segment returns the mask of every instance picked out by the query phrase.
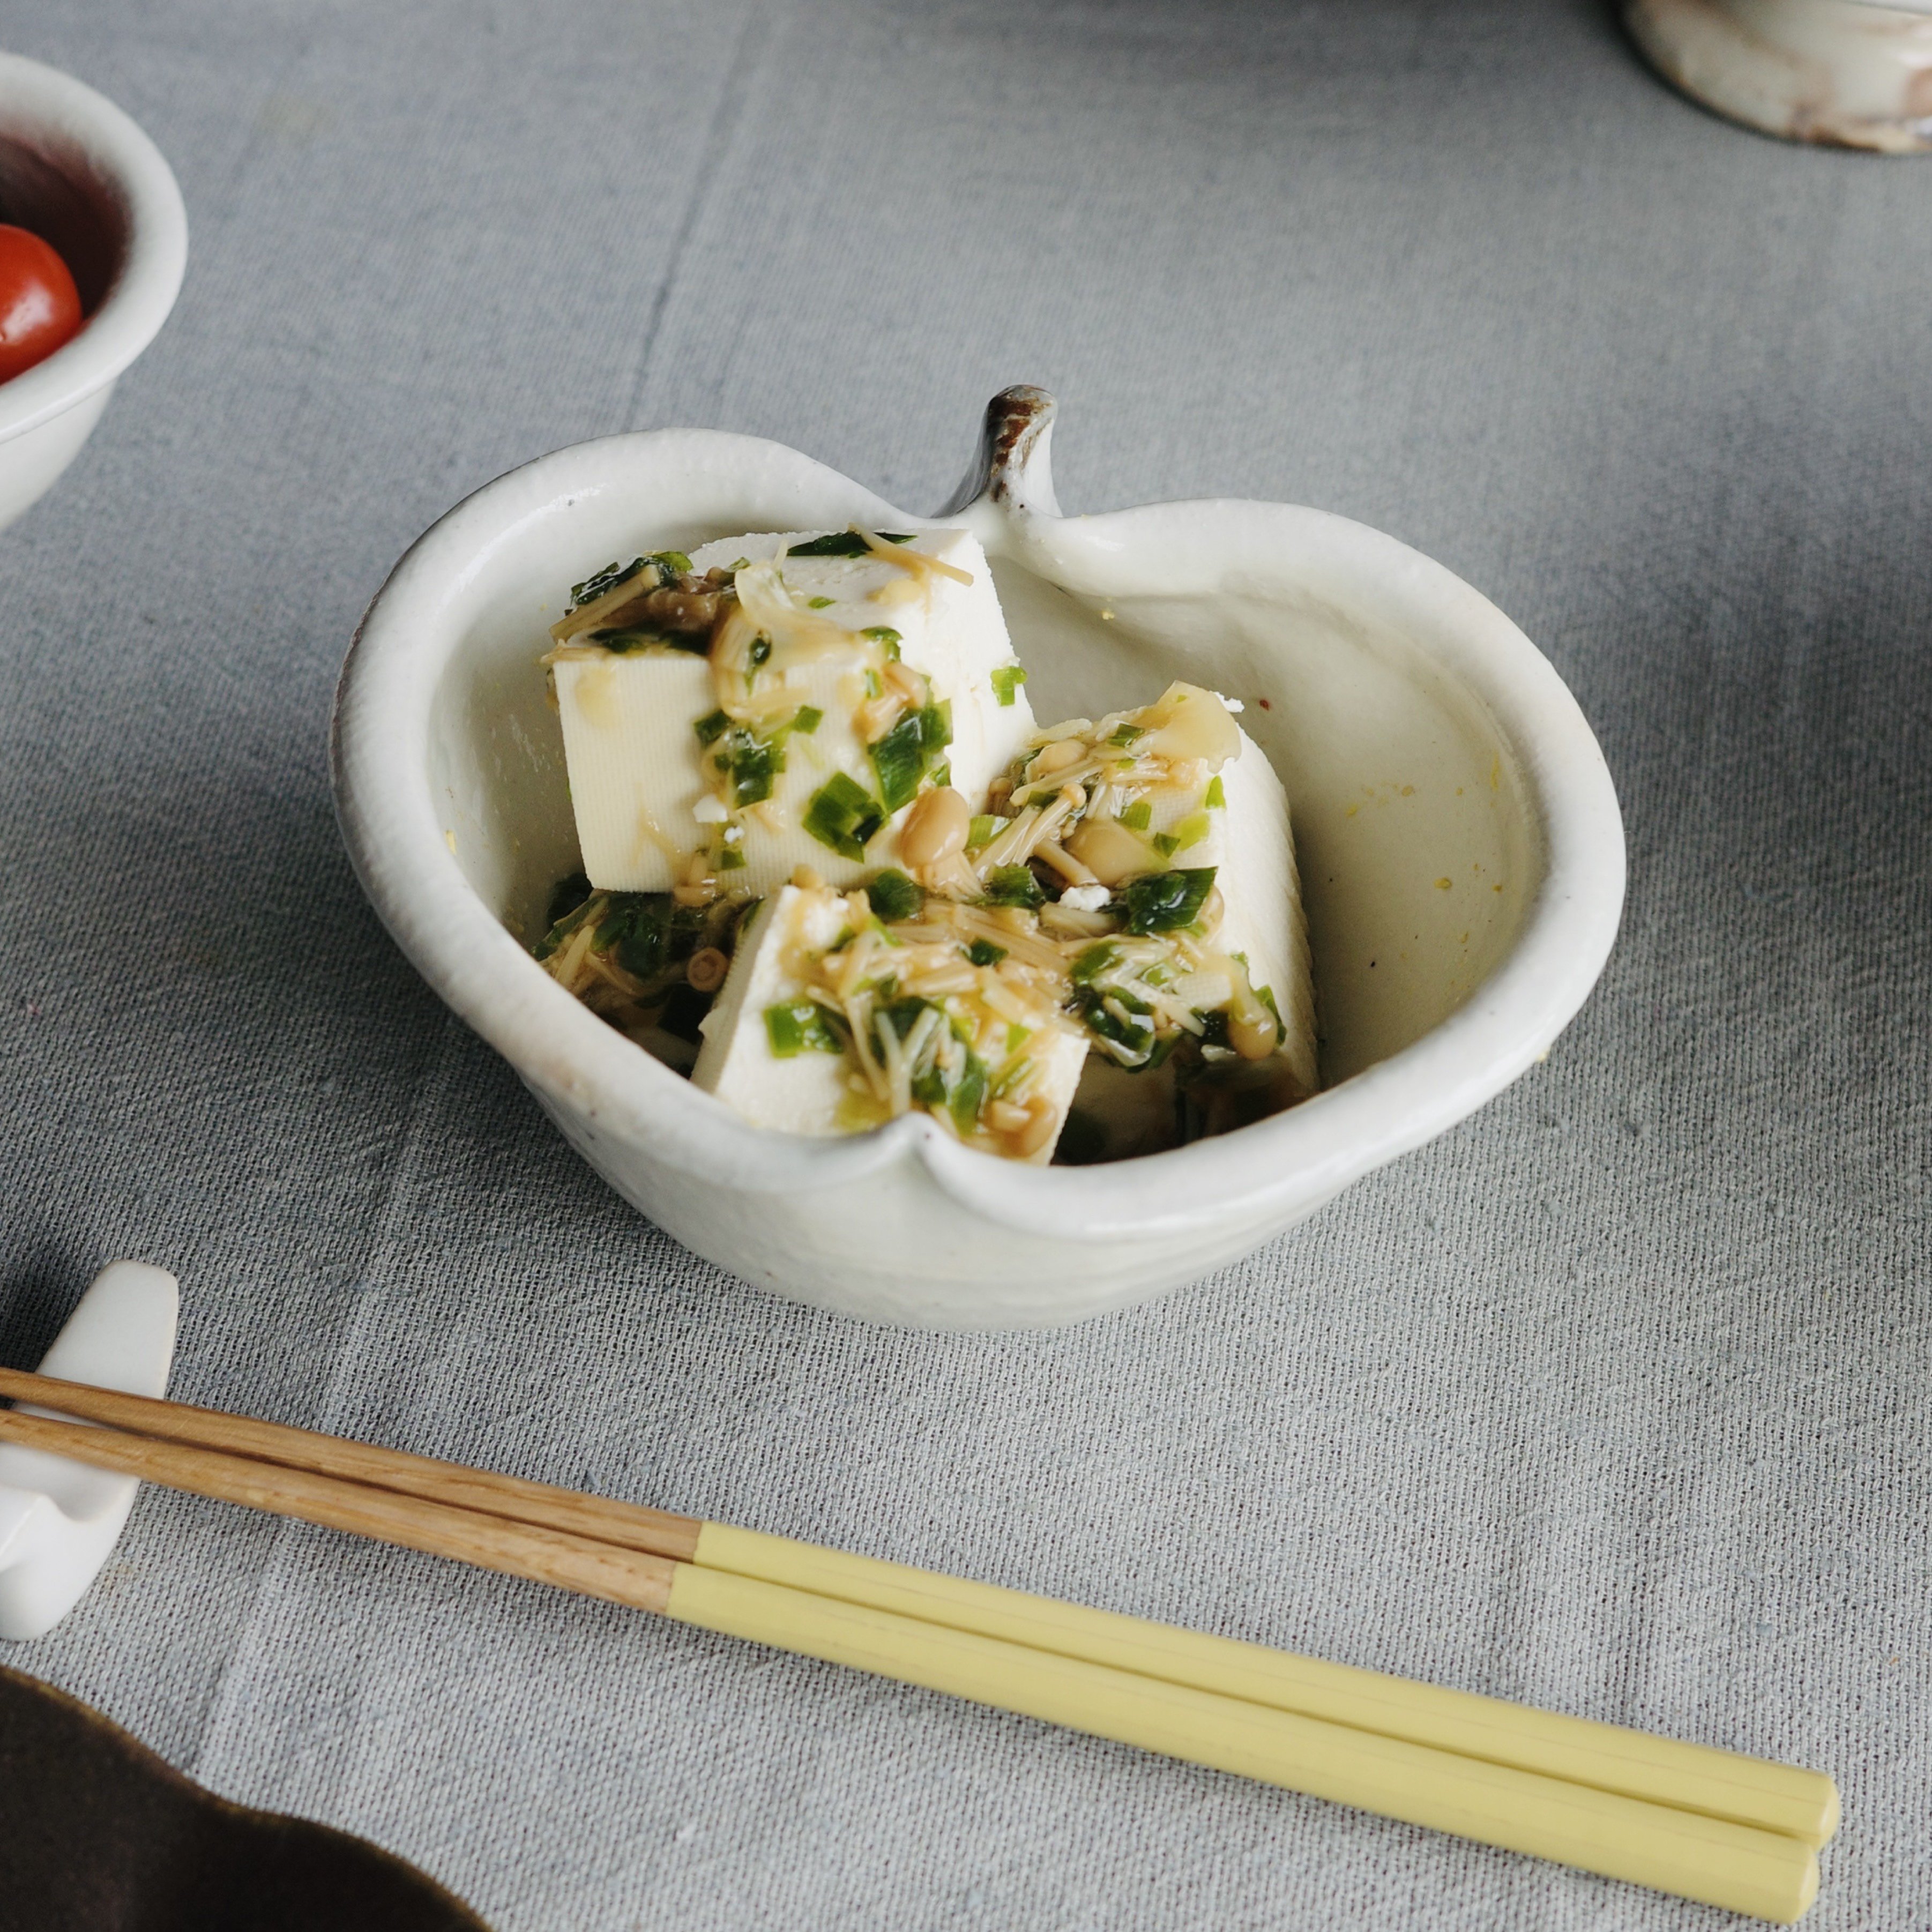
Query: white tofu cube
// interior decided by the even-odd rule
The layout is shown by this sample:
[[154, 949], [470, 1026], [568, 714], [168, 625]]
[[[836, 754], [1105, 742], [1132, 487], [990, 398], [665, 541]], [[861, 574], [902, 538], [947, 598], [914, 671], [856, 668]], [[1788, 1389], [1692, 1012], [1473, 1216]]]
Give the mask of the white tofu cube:
[[776, 1052], [764, 1016], [770, 1009], [794, 1006], [806, 997], [805, 984], [796, 970], [797, 956], [823, 953], [849, 923], [845, 902], [838, 894], [786, 886], [755, 908], [741, 929], [731, 970], [701, 1028], [704, 1038], [691, 1077], [694, 1084], [724, 1100], [753, 1125], [821, 1137], [840, 1133], [840, 1105], [848, 1095], [850, 1066], [846, 1053], [806, 1050], [782, 1057]]
[[1252, 985], [1270, 992], [1286, 1031], [1280, 1048], [1300, 1084], [1310, 1094], [1318, 1088], [1318, 1045], [1310, 953], [1285, 790], [1264, 753], [1243, 730], [1239, 754], [1220, 772], [1226, 806], [1212, 814], [1219, 823], [1206, 857], [1178, 853], [1176, 864], [1214, 863], [1226, 911], [1216, 944], [1223, 951], [1245, 956]]
[[[1036, 849], [1060, 870], [1064, 860], [1090, 870], [1098, 884], [1071, 884], [1062, 904], [1096, 910], [1104, 894], [1133, 900], [1133, 882], [1157, 874], [1212, 871], [1222, 916], [1211, 937], [1191, 942], [1192, 959], [1162, 960], [1159, 926], [1118, 955], [1121, 973], [1132, 980], [1154, 965], [1161, 974], [1144, 986], [1118, 982], [1116, 989], [1148, 1002], [1156, 1033], [1184, 1024], [1186, 1012], [1225, 1012], [1240, 1056], [1268, 1057], [1274, 1029], [1240, 986], [1239, 962], [1254, 993], [1279, 1012], [1281, 1035], [1274, 1048], [1304, 1094], [1316, 1090], [1318, 1073], [1311, 967], [1286, 795], [1264, 754], [1238, 726], [1218, 694], [1178, 683], [1154, 705], [1098, 721], [1072, 720], [1041, 735], [1003, 810], [1011, 822], [982, 851], [981, 871]], [[1116, 1059], [1131, 1065], [1145, 1049], [1144, 1033], [1138, 1046], [1124, 1039]], [[1149, 1090], [1137, 1096], [1156, 1117], [1166, 1107]], [[1054, 842], [1034, 844], [1051, 824]]]
[[[1076, 1133], [1069, 1138], [1085, 1160], [1123, 1160], [1157, 1153], [1204, 1132], [1225, 1132], [1318, 1090], [1320, 1075], [1310, 956], [1285, 793], [1265, 755], [1243, 732], [1238, 754], [1220, 768], [1223, 805], [1210, 808], [1214, 829], [1196, 845], [1172, 856], [1175, 867], [1214, 866], [1225, 910], [1212, 950], [1245, 959], [1251, 986], [1270, 995], [1282, 1024], [1282, 1037], [1273, 1056], [1256, 1062], [1223, 1055], [1217, 1065], [1203, 1070], [1178, 1054], [1148, 1069], [1129, 1069], [1100, 1050], [1089, 1054], [1073, 1103]], [[1297, 1091], [1285, 1091], [1276, 1075], [1285, 1066]]]
[[615, 654], [592, 646], [566, 647], [554, 664], [572, 793], [586, 872], [596, 886], [614, 890], [665, 891], [686, 880], [702, 854], [726, 893], [758, 896], [776, 890], [802, 864], [837, 884], [854, 884], [894, 860], [896, 828], [910, 801], [905, 789], [906, 718], [879, 737], [882, 675], [889, 687], [898, 665], [929, 682], [932, 704], [950, 713], [950, 741], [942, 752], [914, 745], [911, 782], [944, 778], [976, 806], [1033, 730], [1034, 724], [982, 551], [968, 531], [935, 530], [882, 554], [793, 557], [782, 554], [809, 533], [770, 533], [720, 540], [692, 555], [694, 571], [748, 563], [776, 569], [746, 574], [740, 638], [757, 638], [767, 656], [742, 668], [664, 646]]
[[[1177, 869], [1212, 867], [1225, 911], [1214, 947], [1244, 962], [1251, 986], [1271, 1000], [1281, 1021], [1283, 1036], [1278, 1048], [1304, 1092], [1312, 1094], [1319, 1085], [1311, 960], [1286, 794], [1265, 755], [1247, 734], [1237, 728], [1238, 752], [1220, 767], [1204, 794], [1207, 828], [1198, 838], [1174, 850], [1166, 862]], [[1192, 826], [1198, 815], [1184, 813], [1173, 820], [1177, 830]]]
[[895, 564], [878, 556], [781, 558], [781, 553], [812, 536], [808, 532], [764, 533], [717, 541], [692, 554], [694, 569], [700, 572], [738, 562], [778, 560], [784, 584], [796, 600], [808, 606], [821, 598], [820, 616], [860, 632], [880, 625], [899, 632], [902, 662], [932, 679], [934, 698], [952, 707], [952, 782], [977, 811], [992, 780], [1008, 767], [1036, 728], [1022, 668], [1015, 656], [984, 552], [970, 531], [942, 529], [920, 532], [894, 550], [934, 559], [970, 578], [970, 583]]
[[716, 707], [709, 663], [690, 654], [666, 650], [620, 656], [605, 652], [557, 661], [552, 668], [564, 738], [569, 785], [585, 872], [599, 890], [665, 892], [684, 879], [694, 852], [710, 850], [717, 826], [700, 825], [694, 814], [714, 789], [702, 769], [692, 722]]
[[[932, 1114], [971, 1144], [1041, 1165], [1051, 1160], [1088, 1054], [1086, 1036], [1048, 1006], [1032, 1028], [1012, 1022], [1016, 982], [994, 966], [970, 966], [961, 944], [915, 922], [884, 931], [868, 919], [864, 896], [786, 886], [751, 914], [723, 989], [701, 1028], [705, 1037], [691, 1078], [758, 1126], [820, 1136], [863, 1130], [914, 1107]], [[840, 942], [869, 948], [881, 972], [854, 974], [860, 982], [892, 974], [895, 987], [882, 1007], [830, 995], [826, 958], [841, 959]], [[941, 1064], [950, 1070], [944, 1095], [934, 1088]], [[916, 993], [922, 982], [936, 991], [930, 1000]]]

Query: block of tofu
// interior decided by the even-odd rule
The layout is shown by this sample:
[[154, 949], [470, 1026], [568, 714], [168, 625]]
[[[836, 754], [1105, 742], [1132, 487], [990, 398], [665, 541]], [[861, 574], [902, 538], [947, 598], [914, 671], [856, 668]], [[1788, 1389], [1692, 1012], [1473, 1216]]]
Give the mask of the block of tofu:
[[1220, 773], [1245, 742], [1223, 698], [1203, 688], [1176, 682], [1154, 704], [1093, 720], [1077, 718], [1039, 731], [993, 790], [993, 822], [1000, 828], [974, 859], [981, 872], [1039, 854], [1072, 884], [1112, 886], [1143, 873], [1219, 864], [1225, 824]]
[[[784, 555], [792, 546], [814, 540], [812, 532], [765, 533], [720, 540], [692, 554], [694, 570], [730, 567], [740, 560], [777, 562], [785, 586], [796, 601], [818, 609], [824, 617], [857, 632], [883, 626], [899, 632], [902, 661], [932, 679], [934, 698], [952, 706], [952, 782], [977, 810], [993, 778], [1009, 766], [1036, 729], [1022, 668], [1015, 656], [984, 551], [973, 534], [962, 528], [913, 532], [909, 542], [888, 546], [912, 565], [886, 560], [882, 555], [811, 556]], [[920, 567], [921, 558], [930, 558], [971, 580], [967, 582]]]
[[[1308, 1094], [1318, 1089], [1318, 1043], [1310, 951], [1292, 838], [1288, 804], [1280, 781], [1258, 746], [1243, 730], [1239, 753], [1220, 770], [1225, 805], [1214, 816], [1220, 821], [1212, 856], [1197, 862], [1214, 863], [1226, 911], [1216, 944], [1229, 954], [1245, 956], [1252, 985], [1270, 992], [1286, 1034], [1280, 1048], [1298, 1082]], [[1176, 862], [1197, 863], [1191, 853]]]
[[694, 853], [710, 850], [716, 827], [701, 826], [694, 814], [714, 788], [702, 766], [692, 722], [716, 708], [713, 682], [707, 661], [688, 653], [667, 650], [627, 654], [592, 652], [554, 662], [552, 669], [563, 734], [570, 790], [585, 874], [599, 890], [665, 892], [685, 880]]
[[[1082, 1159], [1119, 1160], [1144, 1156], [1261, 1119], [1319, 1090], [1319, 1069], [1310, 958], [1285, 793], [1265, 756], [1244, 732], [1238, 754], [1220, 767], [1222, 804], [1210, 808], [1214, 828], [1196, 846], [1174, 856], [1175, 866], [1213, 866], [1224, 910], [1208, 946], [1198, 985], [1226, 974], [1226, 958], [1244, 959], [1251, 987], [1266, 992], [1281, 1021], [1281, 1037], [1271, 1053], [1252, 1043], [1240, 1052], [1222, 1046], [1208, 1054], [1176, 1051], [1149, 1065], [1130, 1068], [1103, 1050], [1090, 1053], [1072, 1105]], [[1240, 1039], [1239, 996], [1224, 1005], [1231, 1039]], [[1190, 995], [1186, 976], [1162, 989], [1214, 1000], [1215, 992]]]
[[[982, 876], [1022, 857], [1044, 857], [1067, 881], [1060, 903], [1083, 914], [1111, 906], [1127, 928], [1111, 970], [1094, 980], [1089, 992], [1124, 996], [1113, 1017], [1116, 1064], [1131, 1067], [1148, 1051], [1148, 1036], [1190, 1027], [1186, 1014], [1222, 1014], [1233, 1051], [1247, 1060], [1280, 1054], [1303, 1094], [1315, 1091], [1318, 1078], [1311, 967], [1286, 794], [1262, 751], [1237, 724], [1224, 699], [1201, 688], [1176, 683], [1154, 705], [1094, 722], [1076, 719], [1040, 734], [1006, 791], [1000, 831], [975, 860]], [[1104, 1042], [1109, 1010], [1076, 994]], [[1156, 902], [1164, 892], [1172, 902], [1166, 916]], [[1263, 1008], [1279, 1014], [1278, 1034]], [[1137, 904], [1150, 916], [1136, 924]], [[1121, 1016], [1144, 1012], [1145, 1023]]]
[[820, 1136], [864, 1130], [914, 1108], [934, 1115], [969, 1146], [1040, 1165], [1051, 1160], [1088, 1054], [1087, 1040], [1018, 970], [972, 963], [956, 934], [916, 917], [886, 928], [870, 916], [864, 894], [786, 886], [751, 914], [719, 998], [701, 1025], [704, 1039], [691, 1078], [758, 1126]]
[[830, 949], [849, 922], [845, 902], [840, 895], [786, 886], [754, 908], [740, 931], [731, 970], [700, 1028], [704, 1038], [691, 1077], [694, 1084], [724, 1100], [753, 1125], [822, 1137], [846, 1131], [838, 1121], [850, 1071], [846, 1052], [805, 1049], [778, 1053], [764, 1017], [768, 1010], [794, 1010], [808, 998], [801, 958]]
[[739, 574], [740, 611], [704, 656], [686, 650], [649, 646], [618, 652], [582, 644], [553, 654], [573, 805], [586, 872], [596, 886], [616, 890], [668, 891], [711, 870], [723, 892], [758, 896], [776, 890], [802, 864], [843, 886], [893, 862], [897, 832], [915, 790], [948, 782], [976, 808], [994, 776], [1009, 765], [1035, 727], [983, 554], [970, 532], [942, 529], [854, 554], [789, 555], [794, 544], [847, 542], [801, 532], [724, 538], [693, 554], [693, 572], [749, 566]]

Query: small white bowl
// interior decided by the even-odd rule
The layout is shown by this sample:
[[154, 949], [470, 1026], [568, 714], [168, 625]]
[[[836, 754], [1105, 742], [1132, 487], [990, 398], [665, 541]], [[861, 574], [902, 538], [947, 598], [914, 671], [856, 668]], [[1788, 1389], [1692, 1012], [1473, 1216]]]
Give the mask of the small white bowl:
[[[1385, 536], [1317, 510], [1251, 502], [1189, 502], [1062, 520], [1047, 475], [1051, 398], [1015, 389], [989, 407], [982, 463], [941, 519], [912, 518], [831, 470], [771, 442], [694, 430], [618, 436], [558, 451], [500, 478], [443, 517], [401, 560], [363, 620], [338, 687], [333, 749], [337, 806], [352, 862], [388, 930], [446, 1001], [508, 1058], [573, 1144], [620, 1192], [689, 1247], [760, 1288], [864, 1317], [967, 1328], [1056, 1324], [1145, 1298], [1231, 1261], [1322, 1205], [1348, 1183], [1461, 1120], [1544, 1053], [1596, 980], [1617, 929], [1625, 875], [1622, 824], [1609, 773], [1586, 722], [1549, 663], [1492, 605], [1442, 568]], [[624, 1039], [558, 986], [530, 956], [550, 888], [578, 860], [559, 730], [536, 663], [564, 586], [616, 557], [758, 530], [969, 524], [985, 546], [1042, 720], [1146, 703], [1177, 675], [1235, 695], [1290, 794], [1325, 1027], [1325, 1092], [1288, 1114], [1180, 1150], [1109, 1166], [1035, 1168], [968, 1150], [916, 1113], [862, 1137], [817, 1140], [757, 1130]]]
[[86, 319], [78, 334], [51, 356], [0, 387], [0, 529], [13, 521], [46, 490], [77, 454], [104, 410], [116, 381], [158, 333], [172, 306], [184, 274], [188, 226], [181, 194], [169, 166], [151, 140], [122, 110], [70, 76], [26, 58], [0, 52], [0, 220], [31, 228], [57, 248], [74, 275]]
[[1932, 154], [1932, 0], [1899, 0], [1890, 5], [1867, 0], [1624, 0], [1624, 19], [1634, 40], [1654, 68], [1688, 94], [1725, 116], [1782, 138], [1899, 154]]

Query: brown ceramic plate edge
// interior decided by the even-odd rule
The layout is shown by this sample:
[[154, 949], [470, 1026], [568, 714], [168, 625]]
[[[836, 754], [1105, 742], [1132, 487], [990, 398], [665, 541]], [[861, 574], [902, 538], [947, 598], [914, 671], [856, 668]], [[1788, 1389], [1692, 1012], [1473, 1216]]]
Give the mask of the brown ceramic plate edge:
[[7, 1850], [0, 1878], [0, 1922], [57, 1932], [255, 1932], [264, 1925], [294, 1932], [490, 1932], [486, 1923], [455, 1895], [402, 1858], [354, 1834], [296, 1817], [251, 1808], [216, 1797], [86, 1704], [27, 1675], [0, 1664], [0, 1842]]

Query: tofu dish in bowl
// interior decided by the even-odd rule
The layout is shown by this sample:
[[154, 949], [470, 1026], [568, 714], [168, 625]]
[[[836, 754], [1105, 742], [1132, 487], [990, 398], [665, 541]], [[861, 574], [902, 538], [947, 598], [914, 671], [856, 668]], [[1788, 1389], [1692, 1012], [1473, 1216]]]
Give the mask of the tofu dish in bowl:
[[1262, 1119], [1306, 1100], [1318, 1086], [1315, 997], [1286, 794], [1263, 753], [1238, 724], [1240, 701], [1177, 680], [1154, 703], [1093, 718], [1036, 721], [982, 547], [967, 528], [743, 533], [611, 565], [574, 586], [543, 658], [560, 726], [583, 870], [559, 882], [535, 954], [555, 979], [618, 1030], [760, 1126], [815, 1136], [861, 1133], [920, 1111], [967, 1147], [1012, 1160], [1080, 1165], [1162, 1151]]
[[1607, 769], [1576, 703], [1535, 646], [1472, 587], [1393, 538], [1316, 508], [1221, 497], [1063, 515], [1050, 476], [1052, 398], [1022, 386], [993, 398], [960, 489], [926, 518], [777, 442], [704, 429], [600, 437], [530, 461], [451, 508], [400, 560], [360, 625], [339, 686], [332, 752], [339, 817], [356, 871], [388, 930], [458, 1017], [501, 1052], [584, 1160], [660, 1229], [744, 1282], [863, 1318], [982, 1328], [1075, 1321], [1199, 1278], [1313, 1213], [1352, 1182], [1462, 1120], [1546, 1052], [1601, 970], [1622, 904], [1622, 831]]

